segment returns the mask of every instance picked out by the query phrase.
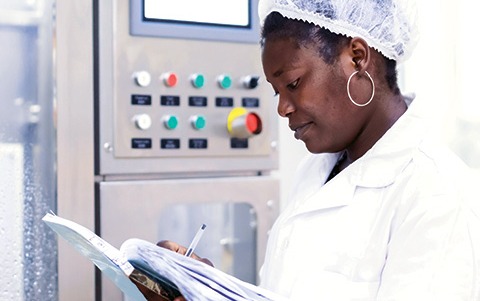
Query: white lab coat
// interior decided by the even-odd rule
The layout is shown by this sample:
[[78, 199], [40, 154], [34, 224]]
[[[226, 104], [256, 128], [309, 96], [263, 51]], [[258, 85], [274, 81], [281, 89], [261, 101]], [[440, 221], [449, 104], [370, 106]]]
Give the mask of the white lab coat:
[[430, 301], [479, 300], [478, 252], [475, 248], [473, 235], [478, 235], [478, 230], [470, 228], [469, 221], [473, 220], [471, 212], [460, 196], [463, 190], [456, 185], [463, 182], [463, 164], [453, 155], [428, 135], [422, 120], [415, 111], [415, 103], [408, 110], [380, 140], [364, 156], [353, 163], [325, 185], [325, 180], [340, 154], [309, 155], [303, 162], [298, 170], [291, 200], [276, 222], [270, 234], [265, 262], [261, 271], [261, 286], [281, 294], [293, 300], [410, 300]]

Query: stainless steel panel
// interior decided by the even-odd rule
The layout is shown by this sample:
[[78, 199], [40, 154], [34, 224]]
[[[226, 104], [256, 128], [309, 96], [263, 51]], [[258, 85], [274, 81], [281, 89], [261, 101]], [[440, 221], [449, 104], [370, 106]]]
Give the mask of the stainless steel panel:
[[[277, 179], [269, 177], [233, 177], [229, 178], [181, 179], [150, 181], [135, 181], [101, 182], [99, 190], [100, 200], [100, 220], [101, 236], [118, 248], [126, 239], [135, 237], [154, 242], [165, 239], [177, 241], [187, 244], [202, 222], [209, 223], [203, 238], [203, 245], [199, 245], [198, 253], [209, 258], [221, 269], [253, 283], [259, 268], [263, 262], [268, 232], [278, 214], [279, 190]], [[102, 282], [102, 300], [121, 300], [121, 293], [109, 280], [105, 279]], [[251, 268], [248, 272], [237, 267], [242, 264]]]
[[[260, 48], [258, 44], [137, 36], [131, 35], [129, 31], [130, 20], [129, 7], [126, 0], [100, 1], [100, 136], [99, 155], [100, 159], [99, 174], [105, 175], [120, 174], [202, 172], [223, 171], [266, 171], [278, 168], [277, 138], [277, 116], [270, 86], [264, 80], [254, 89], [246, 89], [241, 82], [247, 75], [263, 76], [260, 59]], [[248, 148], [231, 148], [231, 135], [227, 132], [228, 116], [234, 107], [243, 107], [242, 98], [258, 98], [259, 107], [246, 107], [247, 111], [258, 115], [262, 123], [262, 132], [248, 139]], [[146, 88], [135, 83], [134, 73], [146, 70], [151, 78], [151, 82]], [[148, 115], [152, 126], [142, 130], [135, 126], [134, 118], [140, 114]], [[231, 89], [221, 89], [216, 82], [218, 75], [229, 74], [233, 81]], [[190, 76], [196, 73], [202, 73], [206, 80], [205, 86], [199, 90], [191, 85]], [[167, 87], [161, 80], [162, 75], [169, 72], [176, 73], [179, 82], [173, 87]], [[151, 98], [151, 105], [131, 105], [131, 95], [145, 95]], [[206, 126], [201, 130], [193, 129], [189, 120], [199, 114], [206, 119]], [[151, 147], [144, 149], [132, 149], [133, 138], [151, 139]], [[207, 105], [203, 107], [190, 106], [188, 100], [190, 96], [201, 96], [207, 98]], [[162, 106], [159, 99], [163, 96], [175, 96], [179, 98], [179, 106]], [[162, 121], [168, 115], [178, 117], [178, 128], [166, 129]], [[204, 149], [189, 148], [189, 139], [205, 139], [209, 146]], [[160, 139], [178, 139], [179, 147], [174, 149], [160, 147]], [[218, 107], [215, 103], [217, 97], [230, 97], [233, 102], [232, 107]]]
[[[57, 88], [56, 92], [57, 134], [57, 184], [58, 214], [63, 217], [71, 219], [93, 230], [94, 226], [94, 136], [93, 87], [93, 1], [73, 0], [58, 0], [56, 4], [56, 67], [55, 71]], [[95, 290], [94, 267], [91, 262], [79, 254], [65, 242], [59, 239], [59, 253], [58, 257], [59, 267], [59, 300], [80, 301], [95, 301]]]

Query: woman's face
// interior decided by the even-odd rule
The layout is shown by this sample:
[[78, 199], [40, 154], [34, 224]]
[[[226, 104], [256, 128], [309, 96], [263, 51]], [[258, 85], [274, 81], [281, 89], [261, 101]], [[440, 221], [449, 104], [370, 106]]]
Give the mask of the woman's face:
[[[278, 97], [278, 115], [289, 118], [289, 126], [294, 132], [295, 138], [303, 141], [309, 151], [313, 153], [328, 152], [337, 152], [345, 149], [351, 145], [359, 134], [361, 127], [361, 117], [358, 110], [348, 99], [346, 86], [349, 75], [354, 71], [352, 61], [342, 53], [337, 63], [329, 65], [320, 57], [314, 45], [299, 47], [293, 39], [277, 39], [271, 40], [267, 39], [264, 44], [262, 56], [263, 67], [267, 80], [272, 86]], [[349, 65], [348, 69], [343, 67]]]

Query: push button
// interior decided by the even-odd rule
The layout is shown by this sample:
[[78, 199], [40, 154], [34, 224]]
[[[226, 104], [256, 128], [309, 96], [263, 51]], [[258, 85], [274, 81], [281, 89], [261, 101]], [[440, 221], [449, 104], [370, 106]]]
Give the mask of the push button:
[[260, 118], [257, 114], [252, 112], [248, 112], [245, 108], [237, 107], [232, 110], [229, 114], [227, 121], [227, 129], [232, 138], [248, 138], [261, 133], [262, 129], [262, 122]]
[[176, 74], [171, 72], [166, 72], [168, 73], [164, 73], [161, 75], [161, 79], [166, 86], [169, 87], [173, 87], [177, 85], [178, 79], [177, 75]]
[[176, 129], [178, 125], [178, 119], [176, 116], [172, 115], [166, 115], [165, 117], [164, 115], [163, 122], [165, 127], [170, 130]]
[[196, 88], [202, 88], [205, 84], [205, 79], [204, 75], [197, 73], [196, 73], [192, 75], [190, 79], [191, 79], [191, 84]]
[[151, 76], [149, 72], [145, 71], [138, 71], [133, 74], [133, 77], [136, 84], [141, 87], [146, 87], [150, 85], [151, 81]]
[[192, 127], [197, 130], [201, 130], [201, 129], [205, 128], [206, 124], [206, 120], [204, 116], [198, 115], [194, 115], [196, 116], [192, 116], [190, 119]]
[[146, 130], [150, 128], [152, 124], [152, 122], [151, 117], [147, 114], [138, 114], [133, 117], [133, 121], [137, 128], [141, 130]]
[[242, 81], [243, 81], [243, 86], [247, 89], [254, 89], [258, 86], [260, 78], [259, 76], [255, 76], [249, 75], [250, 76], [245, 76]]
[[221, 74], [223, 75], [218, 76], [217, 81], [219, 86], [223, 89], [228, 89], [230, 88], [232, 84], [232, 80], [230, 76], [226, 74]]

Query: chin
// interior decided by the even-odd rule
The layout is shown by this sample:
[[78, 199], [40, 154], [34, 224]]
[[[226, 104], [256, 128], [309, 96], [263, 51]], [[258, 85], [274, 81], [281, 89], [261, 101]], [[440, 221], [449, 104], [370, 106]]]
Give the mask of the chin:
[[307, 141], [304, 141], [306, 147], [309, 152], [313, 154], [330, 153], [335, 153], [339, 151], [340, 150], [336, 150], [331, 147], [327, 147], [324, 145], [317, 145], [310, 143], [308, 143], [308, 139]]
[[315, 154], [323, 153], [325, 151], [317, 148], [319, 147], [317, 147], [313, 146], [306, 142], [304, 142], [307, 149], [310, 153]]

